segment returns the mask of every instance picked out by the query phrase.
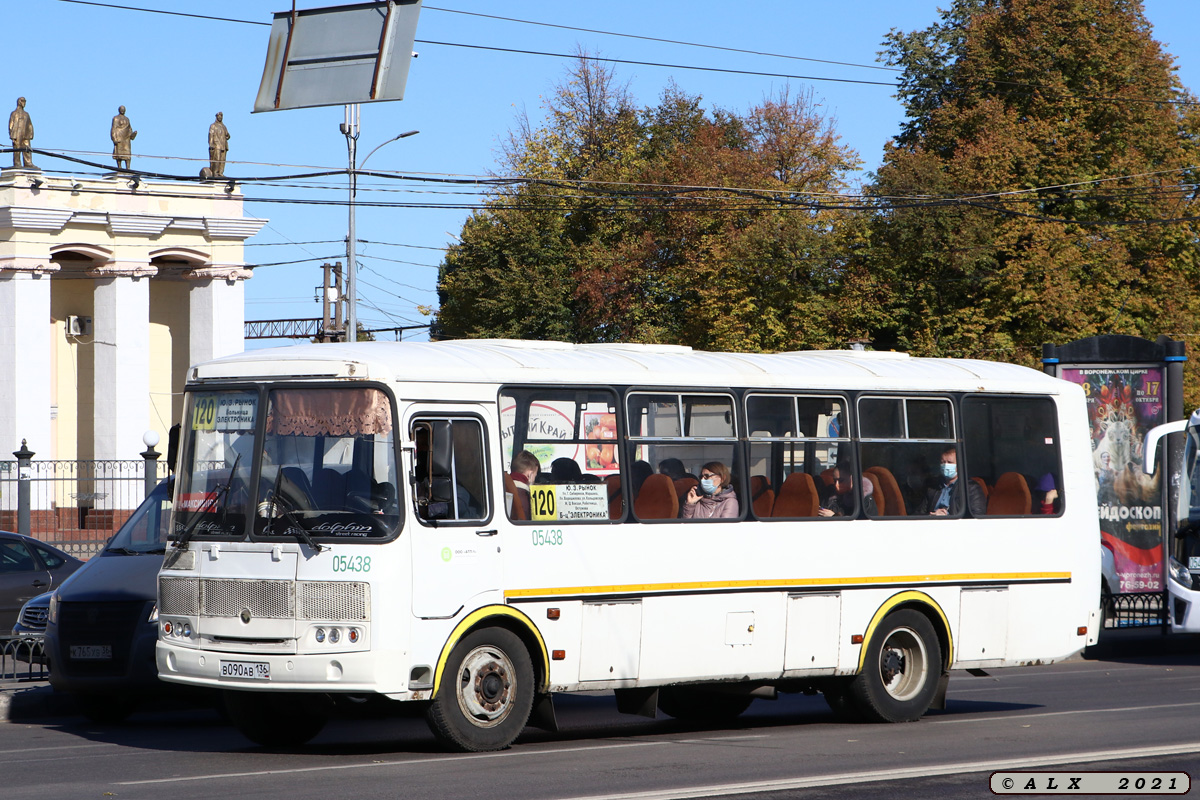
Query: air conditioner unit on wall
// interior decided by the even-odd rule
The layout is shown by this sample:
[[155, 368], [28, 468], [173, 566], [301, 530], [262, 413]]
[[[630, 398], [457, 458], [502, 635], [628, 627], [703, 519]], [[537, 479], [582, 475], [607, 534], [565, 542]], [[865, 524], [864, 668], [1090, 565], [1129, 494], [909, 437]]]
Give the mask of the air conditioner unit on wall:
[[92, 332], [92, 317], [70, 315], [66, 317], [65, 324], [66, 334], [71, 337], [90, 336]]

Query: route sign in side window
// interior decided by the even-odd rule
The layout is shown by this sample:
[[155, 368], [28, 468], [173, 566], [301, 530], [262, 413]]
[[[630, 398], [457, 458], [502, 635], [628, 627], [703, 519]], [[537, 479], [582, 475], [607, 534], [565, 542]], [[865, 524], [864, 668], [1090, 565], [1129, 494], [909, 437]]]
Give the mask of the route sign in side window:
[[616, 395], [610, 390], [596, 387], [557, 389], [545, 387], [505, 387], [500, 396], [501, 436], [503, 444], [502, 467], [505, 474], [505, 507], [510, 520], [537, 522], [582, 522], [621, 519], [625, 509], [623, 468], [618, 440]]

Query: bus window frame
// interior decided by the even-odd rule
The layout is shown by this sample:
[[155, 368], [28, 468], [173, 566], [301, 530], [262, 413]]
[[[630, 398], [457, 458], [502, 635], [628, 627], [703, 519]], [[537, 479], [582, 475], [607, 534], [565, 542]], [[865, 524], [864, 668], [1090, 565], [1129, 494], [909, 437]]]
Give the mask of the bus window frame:
[[[967, 404], [1007, 399], [1044, 402], [1049, 406], [1052, 428], [1054, 435], [1055, 464], [1054, 473], [1058, 482], [1062, 483], [1064, 474], [1063, 467], [1061, 426], [1059, 422], [1059, 407], [1053, 396], [1048, 394], [1022, 394], [995, 392], [963, 393], [959, 399], [961, 415], [965, 417]], [[1027, 515], [1000, 515], [984, 514], [974, 518], [981, 519], [1049, 519], [1062, 517], [1066, 513], [1068, 498], [1061, 484], [1058, 488], [1059, 508], [1053, 514], [1040, 514], [1033, 510], [1036, 506], [1031, 497], [1031, 512]], [[960, 464], [965, 470], [964, 476], [973, 476], [967, 444], [967, 437], [964, 432], [961, 438]], [[1028, 486], [1032, 495], [1035, 490], [1033, 486]], [[1028, 477], [1021, 473], [1025, 477], [1028, 484]]]
[[[327, 381], [313, 382], [289, 380], [266, 382], [230, 382], [191, 384], [185, 387], [189, 404], [196, 393], [219, 392], [253, 392], [258, 398], [260, 412], [255, 422], [253, 433], [255, 443], [250, 478], [250, 486], [257, 487], [252, 505], [257, 502], [257, 488], [261, 486], [261, 475], [271, 390], [337, 390], [371, 388], [381, 391], [387, 399], [392, 419], [392, 458], [396, 469], [397, 521], [387, 536], [358, 538], [321, 536], [310, 531], [310, 537], [320, 544], [334, 544], [377, 545], [392, 542], [400, 536], [406, 524], [405, 506], [406, 500], [403, 489], [400, 437], [396, 435], [399, 417], [396, 399], [387, 384], [378, 381], [332, 382]], [[254, 533], [254, 521], [255, 509], [250, 508], [241, 535], [201, 535], [202, 541], [280, 543], [294, 540], [283, 536], [261, 536]], [[172, 496], [172, 524], [167, 543], [173, 542], [176, 537], [173, 516], [180, 507], [175, 493], [182, 492], [183, 482], [177, 479]], [[194, 456], [181, 435], [180, 456]]]
[[[436, 408], [423, 406], [412, 411], [404, 425], [404, 434], [407, 438], [403, 449], [411, 449], [413, 470], [406, 475], [405, 483], [410, 487], [411, 500], [414, 504], [411, 516], [424, 528], [444, 528], [484, 527], [492, 521], [496, 513], [492, 480], [489, 430], [482, 414], [470, 412], [438, 412]], [[416, 511], [417, 491], [416, 487], [419, 480], [416, 475], [417, 461], [415, 427], [419, 422], [448, 421], [452, 423], [456, 420], [469, 420], [478, 423], [481, 438], [482, 450], [480, 462], [483, 469], [482, 484], [486, 514], [482, 518], [462, 519], [427, 519]]]
[[[865, 445], [895, 443], [931, 445], [953, 446], [956, 452], [956, 461], [965, 477], [964, 447], [961, 437], [960, 404], [964, 395], [960, 393], [898, 393], [894, 391], [864, 391], [854, 394], [855, 432], [856, 467], [859, 475], [866, 469], [863, 451]], [[862, 433], [863, 416], [860, 403], [868, 400], [902, 400], [904, 433], [909, 434], [908, 400], [941, 400], [948, 405], [950, 412], [950, 438], [910, 438], [864, 437]], [[866, 517], [871, 520], [920, 520], [935, 519], [939, 520], [973, 518], [969, 515], [966, 483], [960, 489], [962, 504], [958, 513], [942, 515], [928, 514], [916, 514], [910, 511], [904, 515], [883, 515]]]
[[[657, 518], [641, 519], [635, 515], [633, 498], [626, 495], [624, 520], [641, 524], [704, 524], [742, 522], [753, 518], [748, 513], [750, 502], [745, 441], [742, 433], [745, 425], [739, 400], [745, 390], [721, 387], [698, 389], [691, 387], [657, 387], [633, 386], [625, 389], [621, 396], [621, 407], [625, 414], [624, 426], [619, 430], [618, 440], [624, 445], [626, 459], [631, 466], [637, 459], [637, 446], [644, 444], [684, 445], [727, 444], [733, 448], [730, 460], [731, 484], [738, 498], [738, 517], [713, 519]], [[677, 398], [677, 414], [681, 436], [642, 436], [630, 433], [636, 417], [630, 412], [630, 403], [635, 396], [673, 396]], [[718, 397], [729, 401], [732, 435], [719, 437], [682, 435], [686, 428], [683, 402], [685, 397]]]
[[[753, 445], [757, 443], [812, 443], [818, 445], [835, 443], [839, 445], [839, 461], [841, 456], [841, 446], [845, 445], [846, 455], [850, 459], [856, 486], [861, 486], [862, 476], [857, 455], [856, 441], [851, 434], [857, 410], [848, 392], [814, 392], [774, 391], [749, 389], [743, 392], [742, 399], [746, 431], [743, 457], [747, 465], [746, 470], [748, 474]], [[838, 437], [820, 437], [800, 434], [798, 402], [802, 398], [840, 401], [843, 408], [845, 433]], [[781, 397], [791, 400], [792, 422], [797, 432], [795, 436], [754, 436], [752, 432], [749, 403], [753, 397]], [[841, 516], [793, 517], [775, 516], [759, 517], [753, 514], [752, 502], [748, 519], [766, 522], [803, 520], [808, 521], [852, 521], [862, 516], [861, 493], [854, 492], [854, 513]], [[770, 484], [777, 497], [782, 484], [791, 473], [778, 475], [779, 482]], [[809, 473], [816, 482], [820, 480], [821, 473]], [[820, 495], [821, 485], [817, 483], [817, 490]], [[751, 476], [746, 475], [747, 485]]]
[[[497, 424], [502, 434], [503, 428], [502, 414], [505, 400], [511, 399], [518, 403], [529, 403], [549, 399], [545, 395], [557, 393], [567, 394], [584, 392], [607, 395], [616, 420], [616, 438], [609, 440], [579, 438], [583, 423], [583, 409], [576, 400], [575, 412], [576, 417], [572, 422], [576, 438], [560, 440], [531, 440], [536, 444], [566, 445], [573, 444], [583, 447], [592, 442], [611, 442], [618, 458], [617, 473], [619, 477], [623, 502], [622, 515], [616, 518], [569, 520], [555, 520], [553, 525], [587, 525], [618, 524], [631, 518], [632, 504], [627, 500], [631, 477], [629, 471], [633, 463], [626, 460], [621, 446], [624, 421], [623, 393], [619, 387], [606, 384], [527, 384], [509, 383], [500, 385], [497, 395]], [[514, 419], [512, 455], [508, 464], [500, 463], [502, 475], [508, 475], [511, 470], [511, 459], [522, 449], [527, 449], [530, 439], [518, 439], [517, 435], [520, 419], [518, 414]], [[508, 523], [523, 526], [546, 526], [547, 520], [530, 520], [513, 519], [506, 509], [504, 516]], [[539, 475], [550, 475], [550, 465], [539, 463]], [[497, 456], [504, 457], [504, 447]], [[526, 432], [529, 426], [526, 418]]]

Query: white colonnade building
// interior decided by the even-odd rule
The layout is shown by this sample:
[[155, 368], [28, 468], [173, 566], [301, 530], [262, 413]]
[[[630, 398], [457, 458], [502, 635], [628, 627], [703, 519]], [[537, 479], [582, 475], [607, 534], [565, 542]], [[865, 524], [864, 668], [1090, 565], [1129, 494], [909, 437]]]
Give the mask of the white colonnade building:
[[182, 389], [188, 365], [243, 350], [244, 337], [244, 280], [252, 276], [243, 259], [243, 246], [267, 221], [244, 216], [242, 194], [226, 181], [203, 183], [149, 180], [119, 173], [98, 178], [71, 178], [16, 168], [0, 171], [0, 459], [7, 459], [26, 440], [39, 459], [80, 460], [138, 459], [146, 430], [157, 431], [165, 444], [168, 427], [180, 419]]

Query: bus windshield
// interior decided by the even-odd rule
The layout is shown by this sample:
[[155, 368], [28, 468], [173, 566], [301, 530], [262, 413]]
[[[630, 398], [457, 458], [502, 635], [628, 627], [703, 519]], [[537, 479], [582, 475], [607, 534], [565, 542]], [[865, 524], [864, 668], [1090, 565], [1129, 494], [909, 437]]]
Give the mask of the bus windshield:
[[389, 538], [399, 523], [399, 503], [391, 404], [381, 389], [360, 386], [351, 388], [279, 388], [262, 395], [252, 390], [191, 391], [185, 418], [190, 422], [183, 441], [181, 484], [176, 506], [175, 535], [268, 539], [327, 538], [341, 541]]

